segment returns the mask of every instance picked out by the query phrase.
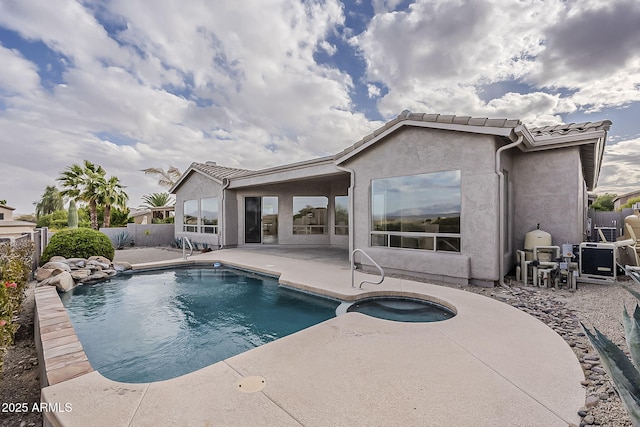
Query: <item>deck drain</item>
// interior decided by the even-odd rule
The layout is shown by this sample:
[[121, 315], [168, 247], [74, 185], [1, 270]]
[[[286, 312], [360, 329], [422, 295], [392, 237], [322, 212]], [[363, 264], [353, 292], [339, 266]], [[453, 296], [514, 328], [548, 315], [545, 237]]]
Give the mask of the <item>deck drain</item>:
[[238, 390], [244, 393], [254, 393], [263, 390], [266, 385], [266, 381], [264, 377], [260, 376], [251, 376], [245, 377], [240, 379], [237, 383]]

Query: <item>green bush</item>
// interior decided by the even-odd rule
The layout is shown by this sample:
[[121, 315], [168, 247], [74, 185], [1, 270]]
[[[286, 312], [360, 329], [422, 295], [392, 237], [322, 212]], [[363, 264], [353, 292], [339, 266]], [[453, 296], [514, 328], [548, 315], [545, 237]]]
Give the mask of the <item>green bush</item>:
[[62, 256], [66, 258], [87, 258], [91, 256], [102, 256], [112, 260], [114, 256], [114, 249], [110, 240], [104, 233], [90, 229], [80, 228], [76, 229], [68, 229], [60, 231], [54, 234], [44, 251], [41, 259], [43, 264], [47, 262], [52, 256]]

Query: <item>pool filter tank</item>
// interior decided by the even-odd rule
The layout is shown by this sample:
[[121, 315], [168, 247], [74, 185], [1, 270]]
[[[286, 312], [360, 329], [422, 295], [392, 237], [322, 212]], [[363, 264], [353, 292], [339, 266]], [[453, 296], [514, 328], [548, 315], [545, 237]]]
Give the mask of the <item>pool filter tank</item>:
[[[524, 246], [525, 256], [526, 261], [533, 261], [533, 251], [534, 247], [539, 246], [552, 246], [552, 238], [551, 234], [540, 229], [540, 224], [537, 224], [537, 228], [525, 234]], [[540, 253], [538, 261], [551, 261], [551, 254], [544, 252]]]

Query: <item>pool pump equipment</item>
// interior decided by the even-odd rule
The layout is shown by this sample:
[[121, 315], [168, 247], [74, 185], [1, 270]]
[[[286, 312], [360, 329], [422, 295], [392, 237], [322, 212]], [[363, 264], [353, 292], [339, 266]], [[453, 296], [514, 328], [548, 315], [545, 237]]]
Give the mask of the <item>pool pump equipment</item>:
[[525, 234], [524, 250], [517, 250], [516, 280], [521, 281], [526, 286], [529, 282], [529, 277], [533, 286], [550, 287], [558, 288], [563, 286], [574, 291], [577, 287], [576, 283], [579, 272], [579, 265], [576, 258], [574, 244], [564, 244], [560, 247], [552, 244], [551, 234], [540, 229], [540, 223], [535, 229]]

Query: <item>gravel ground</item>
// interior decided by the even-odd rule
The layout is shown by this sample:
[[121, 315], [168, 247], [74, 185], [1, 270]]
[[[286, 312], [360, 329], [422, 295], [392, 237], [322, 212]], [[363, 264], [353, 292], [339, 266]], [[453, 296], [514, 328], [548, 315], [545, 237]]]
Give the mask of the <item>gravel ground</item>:
[[[605, 334], [622, 349], [626, 350], [625, 338], [622, 323], [622, 308], [625, 304], [628, 311], [633, 310], [637, 302], [618, 282], [616, 284], [579, 284], [579, 289], [575, 292], [542, 288], [519, 287], [516, 283], [507, 289], [499, 288], [486, 290], [470, 287], [465, 289], [498, 299], [526, 312], [544, 322], [562, 336], [572, 348], [583, 369], [585, 380], [581, 382], [586, 391], [585, 406], [576, 410], [581, 417], [580, 426], [597, 425], [616, 427], [625, 427], [632, 426], [630, 419], [601, 364], [599, 355], [593, 348], [582, 330], [580, 322], [590, 329], [596, 328]], [[624, 278], [621, 283], [637, 287], [633, 282]]]

